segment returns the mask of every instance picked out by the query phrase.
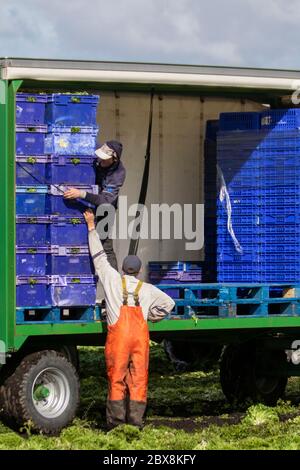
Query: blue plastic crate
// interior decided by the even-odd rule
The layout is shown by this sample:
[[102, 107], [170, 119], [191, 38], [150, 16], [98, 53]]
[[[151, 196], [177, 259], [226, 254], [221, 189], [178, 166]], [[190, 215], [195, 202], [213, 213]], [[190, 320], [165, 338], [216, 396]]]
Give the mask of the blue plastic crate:
[[244, 263], [242, 262], [251, 263], [258, 263], [260, 258], [258, 254], [254, 248], [252, 252], [249, 252], [245, 250], [244, 250], [242, 254], [240, 254], [234, 251], [234, 247], [230, 252], [229, 248], [228, 250], [218, 247], [217, 258], [218, 262], [223, 263], [231, 262], [238, 263]]
[[290, 268], [296, 261], [298, 266], [299, 264], [298, 260], [299, 256], [299, 251], [296, 252], [281, 252], [283, 253], [278, 252], [268, 253], [270, 252], [261, 253], [260, 256], [260, 262], [265, 262], [270, 264], [271, 265], [277, 263], [285, 263], [290, 264]]
[[52, 246], [51, 253], [52, 251], [52, 274], [75, 275], [87, 274], [89, 275], [94, 272], [93, 264], [90, 255], [88, 246]]
[[51, 276], [51, 289], [52, 305], [61, 307], [66, 306], [70, 307], [73, 306], [88, 306], [95, 305], [96, 299], [96, 277], [92, 276]]
[[49, 176], [51, 165], [52, 160], [50, 156], [42, 155], [44, 156], [22, 156], [16, 156], [16, 185], [40, 185], [49, 184], [50, 180]]
[[260, 158], [253, 157], [253, 160], [257, 162], [258, 166], [263, 167], [287, 167], [294, 166], [298, 168], [300, 167], [299, 154], [293, 151], [284, 153], [284, 152], [279, 153], [271, 152], [268, 154], [262, 151]]
[[[95, 207], [93, 205], [81, 199], [77, 200], [68, 200], [63, 198], [63, 192], [67, 190], [67, 186], [60, 185], [59, 187], [51, 185], [50, 189], [51, 207], [51, 211], [52, 215], [62, 215], [80, 217], [87, 208]], [[98, 186], [94, 185], [75, 185], [79, 190], [83, 190], [94, 194], [98, 194]]]
[[261, 129], [287, 130], [300, 129], [300, 109], [294, 108], [288, 109], [277, 109], [265, 111], [261, 112]]
[[28, 155], [32, 156], [35, 155], [42, 155], [48, 152], [45, 152], [45, 138], [47, 131], [47, 125], [31, 126], [16, 125], [16, 155]]
[[300, 201], [299, 196], [293, 195], [294, 196], [288, 195], [270, 195], [266, 194], [263, 196], [261, 196], [261, 204], [267, 211], [270, 206], [281, 206], [286, 205], [287, 207], [291, 207], [295, 208], [299, 205]]
[[228, 113], [221, 113], [219, 121], [219, 127], [221, 131], [249, 130], [256, 130], [260, 129], [260, 113], [256, 112], [232, 112]]
[[16, 242], [18, 246], [35, 246], [44, 246], [50, 243], [50, 217], [48, 216], [31, 217], [25, 216], [17, 216], [16, 221]]
[[28, 276], [42, 276], [50, 274], [51, 266], [51, 246], [37, 247], [22, 247], [16, 246], [16, 267], [17, 275]]
[[268, 179], [273, 179], [275, 185], [276, 184], [282, 181], [287, 184], [300, 183], [300, 165], [290, 166], [277, 166], [266, 166], [260, 168], [260, 175], [263, 180]]
[[291, 283], [298, 283], [300, 280], [300, 270], [286, 271], [277, 270], [273, 270], [265, 273], [260, 277], [261, 281], [259, 282], [269, 283], [276, 282], [276, 283], [280, 282]]
[[45, 108], [47, 100], [47, 95], [23, 93], [16, 93], [16, 124], [33, 125], [45, 124]]
[[48, 100], [46, 108], [46, 122], [49, 124], [53, 124], [57, 126], [96, 126], [96, 115], [98, 103], [100, 97], [97, 95], [66, 94], [53, 93], [55, 94], [48, 95]]
[[[247, 240], [250, 242], [252, 239], [254, 243], [257, 241], [257, 237], [260, 232], [260, 226], [251, 224], [238, 224], [236, 221], [233, 228], [236, 235], [240, 235], [241, 234], [246, 237], [247, 236]], [[223, 236], [225, 240], [231, 239], [229, 240], [232, 240], [227, 228], [227, 220], [223, 220], [219, 219], [217, 227], [217, 230], [218, 240], [222, 240], [221, 236], [222, 238]]]
[[51, 306], [51, 288], [49, 278], [48, 276], [38, 277], [21, 276], [17, 276], [16, 285], [16, 303], [17, 307], [38, 307]]
[[295, 207], [289, 206], [272, 206], [270, 205], [265, 208], [259, 216], [260, 224], [269, 223], [281, 224], [290, 223], [300, 223], [300, 216], [299, 205], [293, 206]]
[[260, 176], [258, 172], [252, 175], [249, 171], [244, 173], [233, 174], [231, 175], [225, 174], [224, 177], [227, 188], [227, 189], [231, 188], [232, 189], [240, 189], [245, 187], [247, 188], [251, 188], [251, 187], [255, 189], [258, 188], [261, 181]]
[[[293, 249], [298, 244], [300, 244], [300, 232], [299, 227], [296, 231], [294, 225], [290, 225], [294, 230], [290, 233], [282, 232], [276, 233], [276, 231], [271, 232], [267, 232], [262, 229], [260, 236], [260, 241], [263, 246], [264, 243], [266, 247], [265, 250], [272, 251], [274, 246], [277, 246], [283, 243], [286, 250]], [[300, 253], [300, 245], [299, 247], [299, 255]]]
[[86, 244], [88, 239], [88, 233], [86, 224], [84, 218], [80, 217], [60, 216], [51, 216], [50, 235], [52, 245], [57, 245], [61, 246], [68, 245], [78, 246]]
[[236, 263], [225, 262], [227, 263], [217, 263], [217, 282], [239, 282], [237, 283], [245, 282], [252, 282], [250, 283], [260, 282], [261, 276], [259, 269], [259, 264], [255, 265], [256, 264], [250, 265], [244, 264], [240, 267], [236, 267]]
[[261, 160], [252, 158], [248, 158], [244, 161], [236, 159], [237, 160], [226, 160], [221, 154], [218, 158], [218, 164], [222, 171], [224, 176], [229, 173], [230, 174], [235, 174], [242, 173], [244, 174], [245, 172], [253, 174], [259, 174], [259, 169], [262, 164]]
[[53, 162], [51, 166], [51, 180], [52, 184], [73, 184], [71, 185], [84, 184], [93, 185], [95, 182], [95, 171], [93, 165], [95, 158], [94, 156], [76, 156], [56, 155], [51, 158]]
[[38, 216], [50, 214], [50, 201], [47, 186], [17, 186], [16, 191], [16, 211], [17, 215], [29, 215]]
[[293, 223], [287, 223], [283, 225], [273, 224], [270, 223], [266, 224], [261, 224], [260, 227], [261, 234], [264, 235], [264, 234], [268, 235], [268, 234], [276, 236], [281, 236], [292, 234], [296, 235], [300, 233], [300, 223], [295, 223], [291, 222]]
[[98, 131], [98, 127], [86, 126], [76, 126], [71, 127], [67, 126], [49, 126], [48, 133], [45, 140], [45, 153], [61, 155], [93, 155], [96, 147], [96, 139]]

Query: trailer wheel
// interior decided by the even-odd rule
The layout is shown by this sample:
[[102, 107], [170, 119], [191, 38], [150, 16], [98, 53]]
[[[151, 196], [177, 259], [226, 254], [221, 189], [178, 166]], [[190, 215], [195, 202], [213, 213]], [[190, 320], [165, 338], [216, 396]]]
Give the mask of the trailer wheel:
[[47, 434], [56, 434], [74, 419], [79, 403], [79, 380], [75, 369], [62, 353], [52, 350], [46, 350], [33, 353], [23, 358], [12, 374], [2, 384], [0, 393], [1, 407], [6, 418], [13, 421], [20, 427], [27, 424], [34, 430]]
[[246, 345], [230, 345], [225, 347], [222, 353], [220, 364], [220, 380], [223, 392], [230, 403], [234, 405], [244, 403], [248, 400], [255, 403], [260, 402], [270, 406], [275, 405], [279, 398], [283, 396], [286, 386], [288, 380], [287, 376], [273, 375], [265, 375], [259, 372], [262, 363], [269, 368], [267, 369], [277, 371], [286, 359], [285, 351], [257, 351], [253, 345], [248, 344]]

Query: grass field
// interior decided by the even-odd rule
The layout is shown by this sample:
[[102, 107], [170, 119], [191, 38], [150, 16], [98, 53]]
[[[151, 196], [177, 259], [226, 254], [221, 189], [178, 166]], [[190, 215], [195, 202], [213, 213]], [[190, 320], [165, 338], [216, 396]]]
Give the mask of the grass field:
[[144, 429], [140, 431], [130, 426], [120, 427], [108, 433], [105, 430], [105, 419], [106, 384], [103, 348], [80, 348], [81, 368], [81, 403], [78, 417], [71, 426], [63, 431], [59, 437], [45, 437], [41, 435], [33, 435], [28, 427], [22, 434], [14, 432], [0, 422], [0, 449], [105, 449], [109, 450], [120, 449], [173, 450], [214, 449], [300, 449], [300, 436], [299, 432], [300, 422], [300, 381], [296, 378], [290, 379], [286, 395], [286, 401], [281, 401], [275, 408], [268, 408], [262, 405], [257, 405], [242, 409], [232, 409], [226, 401], [219, 385], [217, 365], [214, 370], [179, 373], [175, 373], [172, 366], [167, 360], [161, 347], [155, 344], [151, 349], [149, 393], [147, 423]]

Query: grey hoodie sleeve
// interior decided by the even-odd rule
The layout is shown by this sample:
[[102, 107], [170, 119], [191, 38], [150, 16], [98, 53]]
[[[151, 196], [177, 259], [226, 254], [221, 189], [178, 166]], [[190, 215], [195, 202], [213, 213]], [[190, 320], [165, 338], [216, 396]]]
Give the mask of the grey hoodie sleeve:
[[148, 320], [153, 322], [157, 322], [164, 319], [173, 309], [175, 305], [175, 303], [173, 299], [165, 293], [156, 287], [152, 285], [152, 295], [151, 304], [149, 308], [148, 316]]
[[88, 236], [90, 253], [92, 258], [96, 273], [98, 276], [102, 284], [104, 284], [104, 280], [106, 276], [111, 276], [115, 274], [120, 275], [110, 264], [107, 259], [107, 256], [104, 250], [98, 234], [95, 229], [91, 231], [90, 230]]

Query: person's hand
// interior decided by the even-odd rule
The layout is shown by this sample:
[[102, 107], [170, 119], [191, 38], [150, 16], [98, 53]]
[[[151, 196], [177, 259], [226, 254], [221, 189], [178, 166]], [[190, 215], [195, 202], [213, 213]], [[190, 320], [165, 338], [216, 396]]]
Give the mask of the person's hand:
[[95, 217], [93, 212], [91, 209], [87, 209], [83, 214], [88, 227], [89, 232], [90, 231], [94, 229], [95, 229]]
[[81, 197], [81, 191], [75, 188], [71, 188], [66, 191], [65, 190], [64, 197], [66, 199], [77, 199]]

